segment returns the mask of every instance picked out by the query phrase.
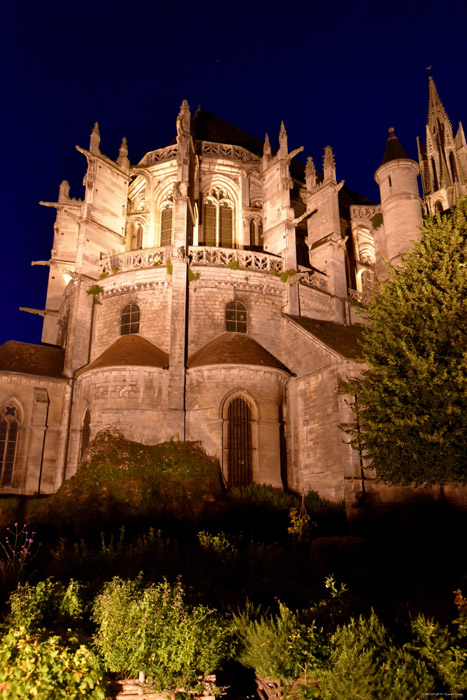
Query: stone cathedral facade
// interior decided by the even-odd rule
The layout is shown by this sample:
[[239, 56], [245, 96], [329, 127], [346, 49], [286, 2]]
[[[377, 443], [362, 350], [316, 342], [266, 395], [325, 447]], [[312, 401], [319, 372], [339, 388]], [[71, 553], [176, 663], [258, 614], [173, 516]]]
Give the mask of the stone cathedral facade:
[[[89, 441], [102, 429], [120, 430], [128, 439], [152, 445], [167, 440], [197, 440], [220, 461], [226, 485], [265, 483], [305, 493], [312, 489], [330, 499], [358, 500], [362, 485], [359, 455], [346, 443], [343, 430], [354, 418], [342, 388], [345, 379], [359, 376], [358, 354], [361, 318], [356, 311], [374, 294], [376, 278], [384, 274], [383, 257], [396, 264], [417, 237], [423, 213], [449, 209], [467, 189], [467, 147], [461, 124], [455, 134], [431, 79], [426, 145], [419, 141], [419, 164], [409, 157], [391, 129], [383, 160], [375, 175], [382, 201], [376, 205], [348, 189], [337, 178], [332, 148], [324, 148], [323, 173], [317, 171], [310, 157], [305, 167], [295, 157], [302, 149], [291, 150], [283, 123], [280, 129], [277, 149], [252, 137], [200, 109], [192, 116], [185, 101], [176, 120], [176, 137], [170, 145], [148, 152], [137, 165], [130, 166], [125, 138], [115, 162], [101, 152], [98, 125], [93, 128], [88, 149], [78, 148], [87, 163], [84, 200], [71, 198], [67, 181], [61, 183], [57, 203], [41, 203], [57, 209], [51, 260], [38, 262], [50, 267], [45, 311], [41, 346], [11, 341], [0, 347], [0, 493], [41, 494], [53, 492], [75, 472]], [[365, 489], [378, 491], [369, 478]], [[423, 193], [420, 197], [418, 176], [421, 171]]]

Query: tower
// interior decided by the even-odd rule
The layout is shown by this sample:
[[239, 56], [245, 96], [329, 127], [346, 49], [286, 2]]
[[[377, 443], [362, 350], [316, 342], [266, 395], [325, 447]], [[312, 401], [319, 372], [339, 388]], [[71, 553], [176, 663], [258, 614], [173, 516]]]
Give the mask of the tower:
[[422, 214], [417, 177], [419, 173], [419, 165], [411, 159], [394, 133], [394, 129], [390, 127], [388, 140], [381, 165], [375, 173], [375, 179], [380, 189], [382, 215], [384, 223], [386, 249], [389, 262], [393, 265], [397, 265], [402, 255], [410, 249], [412, 244], [419, 236], [419, 228], [422, 222]]
[[438, 211], [443, 211], [455, 205], [460, 195], [467, 194], [467, 146], [461, 121], [459, 124], [458, 131], [455, 137], [451, 123], [439, 96], [433, 79], [430, 75], [429, 82], [429, 96], [428, 119], [426, 127], [426, 141], [425, 145], [417, 136], [418, 149], [423, 192], [427, 213], [434, 213]]

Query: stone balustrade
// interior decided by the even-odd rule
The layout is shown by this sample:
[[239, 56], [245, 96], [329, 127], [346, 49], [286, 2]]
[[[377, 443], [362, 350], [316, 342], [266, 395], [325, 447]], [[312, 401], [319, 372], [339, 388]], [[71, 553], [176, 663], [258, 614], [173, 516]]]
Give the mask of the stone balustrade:
[[203, 246], [190, 246], [189, 253], [193, 265], [212, 265], [229, 266], [233, 269], [237, 269], [235, 263], [241, 268], [254, 271], [263, 272], [275, 272], [279, 273], [283, 271], [283, 258], [265, 253], [244, 250]]
[[[200, 246], [193, 246], [188, 249], [192, 265], [221, 266], [229, 266], [233, 269], [245, 269], [253, 271], [279, 273], [283, 271], [283, 261], [280, 257], [264, 253], [242, 250]], [[166, 264], [167, 259], [179, 257], [177, 248], [168, 246], [126, 252], [104, 258], [100, 262], [100, 273], [114, 274], [120, 272], [155, 267]]]

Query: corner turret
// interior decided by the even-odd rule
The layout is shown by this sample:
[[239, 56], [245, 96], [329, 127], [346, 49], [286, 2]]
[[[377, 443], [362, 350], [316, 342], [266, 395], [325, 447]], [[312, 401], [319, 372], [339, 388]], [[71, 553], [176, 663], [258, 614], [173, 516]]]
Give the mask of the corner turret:
[[412, 242], [418, 239], [422, 218], [421, 202], [419, 194], [418, 182], [419, 166], [407, 153], [395, 134], [394, 130], [391, 126], [381, 165], [375, 173], [375, 180], [380, 188], [381, 206], [385, 231], [385, 240], [388, 259], [391, 264], [396, 265], [400, 262], [401, 256], [411, 248]]

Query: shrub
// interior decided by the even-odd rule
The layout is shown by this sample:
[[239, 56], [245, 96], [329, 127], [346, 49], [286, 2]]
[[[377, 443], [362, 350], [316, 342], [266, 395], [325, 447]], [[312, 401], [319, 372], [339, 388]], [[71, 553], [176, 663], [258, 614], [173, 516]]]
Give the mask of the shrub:
[[263, 616], [258, 619], [250, 619], [244, 615], [234, 615], [234, 623], [241, 645], [238, 655], [239, 662], [253, 669], [257, 675], [285, 682], [290, 681], [301, 676], [307, 667], [314, 668], [320, 664], [316, 654], [319, 644], [319, 634], [312, 625], [307, 627], [299, 622], [298, 616], [280, 602], [278, 615]]
[[56, 700], [60, 698], [71, 700], [82, 698], [89, 700], [104, 700], [106, 681], [101, 662], [93, 652], [70, 634], [65, 644], [58, 636], [48, 636], [44, 631], [31, 634], [24, 627], [9, 630], [0, 643], [0, 696], [9, 700], [24, 700], [28, 698], [40, 698], [40, 700]]
[[139, 671], [143, 671], [157, 690], [194, 689], [199, 685], [199, 677], [212, 673], [229, 654], [231, 634], [229, 629], [217, 616], [214, 611], [202, 605], [192, 608], [184, 602], [184, 592], [180, 582], [170, 585], [167, 581], [142, 589], [140, 579], [125, 581], [115, 577], [104, 586], [102, 593], [95, 599], [94, 618], [98, 626], [96, 645], [101, 653], [107, 668], [111, 671], [136, 675]]
[[0, 586], [4, 592], [8, 592], [20, 582], [24, 581], [29, 563], [36, 553], [39, 545], [35, 546], [34, 540], [36, 533], [28, 530], [26, 524], [20, 528], [16, 522], [13, 529], [7, 527], [7, 533], [4, 542], [0, 542]]
[[48, 578], [34, 586], [27, 584], [19, 587], [10, 595], [9, 602], [10, 609], [5, 618], [4, 627], [15, 629], [23, 628], [28, 632], [35, 631], [46, 627], [56, 633], [60, 633], [70, 628], [74, 628], [82, 623], [83, 605], [81, 598], [81, 588], [78, 582], [71, 580], [66, 587], [62, 582]]

